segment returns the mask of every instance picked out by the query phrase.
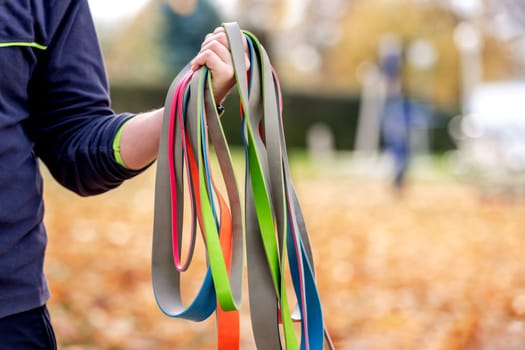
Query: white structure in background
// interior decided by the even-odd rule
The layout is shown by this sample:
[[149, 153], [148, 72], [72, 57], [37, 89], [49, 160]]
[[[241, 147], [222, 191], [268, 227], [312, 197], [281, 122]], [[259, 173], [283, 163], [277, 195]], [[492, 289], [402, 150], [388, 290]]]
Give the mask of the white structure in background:
[[[525, 80], [483, 83], [481, 78], [483, 66], [481, 55], [483, 43], [478, 27], [482, 21], [482, 3], [476, 0], [470, 0], [475, 11], [466, 11], [465, 17], [469, 20], [460, 24], [455, 31], [455, 41], [460, 53], [462, 86], [462, 115], [453, 119], [449, 126], [450, 133], [459, 148], [455, 154], [454, 161], [456, 171], [466, 179], [478, 186], [485, 193], [495, 192], [520, 193], [525, 191], [525, 105], [522, 101], [525, 97]], [[512, 6], [506, 7], [503, 2], [493, 2], [492, 5], [500, 5], [493, 17], [509, 16], [518, 9]], [[512, 32], [514, 39], [521, 37], [517, 31], [509, 31], [510, 26], [521, 27], [507, 19], [503, 23], [506, 34]], [[491, 26], [492, 31], [501, 34], [501, 21]]]
[[457, 172], [466, 179], [472, 181], [484, 191], [503, 191], [520, 192], [525, 190], [525, 105], [523, 101], [525, 97], [525, 81], [521, 82], [504, 82], [480, 84], [473, 90], [469, 100], [468, 114], [454, 118], [450, 125], [450, 132], [458, 146], [458, 150], [455, 163]]
[[331, 166], [333, 161], [335, 161], [335, 137], [330, 127], [324, 123], [318, 122], [310, 127], [307, 132], [306, 138], [308, 153], [314, 163], [325, 169], [324, 165], [328, 165]]
[[380, 152], [380, 117], [383, 112], [383, 108], [386, 92], [386, 87], [379, 68], [377, 65], [371, 62], [363, 62], [358, 68], [357, 76], [362, 86], [361, 93], [361, 105], [359, 111], [354, 150], [354, 156], [361, 160], [372, 159], [377, 157]]
[[[427, 101], [431, 100], [429, 87], [434, 86], [433, 75], [433, 70], [439, 58], [436, 50], [432, 43], [422, 38], [417, 38], [408, 44], [407, 53], [407, 60], [409, 64], [418, 74], [417, 85], [415, 85], [421, 97]], [[433, 112], [428, 110], [422, 111], [421, 108], [412, 108], [412, 114], [413, 124], [411, 130], [411, 144], [412, 156], [421, 159], [429, 160], [430, 148], [429, 129]], [[416, 109], [420, 109], [419, 113]], [[424, 115], [419, 114], [424, 113]]]
[[354, 149], [352, 153], [352, 168], [355, 173], [366, 176], [379, 177], [377, 178], [386, 179], [393, 164], [388, 157], [384, 157], [380, 150], [381, 118], [383, 112], [384, 102], [386, 98], [387, 90], [385, 82], [378, 65], [372, 62], [366, 61], [359, 65], [357, 72], [357, 78], [361, 85], [360, 107], [359, 109], [356, 129]]
[[456, 28], [454, 34], [454, 41], [459, 50], [460, 56], [462, 96], [462, 114], [468, 114], [471, 105], [470, 101], [473, 91], [480, 83], [482, 79], [482, 62], [481, 55], [483, 44], [481, 35], [478, 28], [472, 23], [466, 21], [459, 24]]

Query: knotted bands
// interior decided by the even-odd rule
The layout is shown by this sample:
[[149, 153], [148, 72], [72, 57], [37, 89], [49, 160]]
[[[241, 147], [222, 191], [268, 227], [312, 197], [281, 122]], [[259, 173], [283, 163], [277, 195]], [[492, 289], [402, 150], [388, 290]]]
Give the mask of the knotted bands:
[[[212, 89], [212, 75], [205, 66], [194, 72], [188, 66], [181, 71], [171, 85], [166, 99], [156, 176], [152, 271], [154, 293], [159, 307], [167, 316], [203, 321], [217, 309], [218, 349], [239, 349], [239, 313], [246, 255], [249, 298], [253, 333], [257, 347], [262, 350], [285, 349], [323, 349], [324, 344], [334, 349], [324, 325], [320, 298], [315, 282], [313, 258], [306, 228], [297, 197], [291, 180], [282, 121], [282, 102], [278, 78], [263, 47], [251, 33], [241, 31], [236, 23], [225, 23], [224, 27], [228, 38], [241, 106], [241, 123], [246, 165], [243, 211], [232, 160], [216, 107]], [[189, 305], [184, 305], [181, 294], [181, 276], [190, 265], [198, 230], [206, 245], [208, 268], [199, 290]], [[218, 182], [211, 165], [213, 159], [218, 163], [223, 186]], [[244, 58], [243, 39], [248, 43], [250, 66], [248, 71]], [[182, 255], [183, 232], [190, 235], [187, 241], [188, 251]], [[295, 330], [294, 321], [300, 322], [300, 341]], [[287, 288], [286, 277], [293, 282], [293, 288]], [[289, 303], [298, 303], [293, 312]], [[183, 221], [189, 217], [191, 221], [183, 227]]]

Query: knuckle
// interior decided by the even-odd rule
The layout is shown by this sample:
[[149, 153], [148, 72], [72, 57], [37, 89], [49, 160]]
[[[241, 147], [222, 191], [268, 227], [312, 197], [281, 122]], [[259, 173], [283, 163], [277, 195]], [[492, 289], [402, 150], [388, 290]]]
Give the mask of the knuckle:
[[214, 52], [213, 51], [209, 49], [206, 49], [202, 51], [202, 55], [204, 59], [208, 59], [214, 55]]
[[213, 40], [209, 42], [206, 47], [207, 47], [208, 50], [215, 50], [217, 49], [219, 44], [216, 40]]
[[227, 44], [227, 36], [225, 32], [221, 32], [220, 34], [219, 32], [218, 39], [219, 41], [224, 44]]
[[218, 55], [224, 52], [225, 46], [220, 42], [216, 40], [215, 40], [208, 42], [204, 47], [203, 45], [202, 50], [212, 51], [213, 52]]

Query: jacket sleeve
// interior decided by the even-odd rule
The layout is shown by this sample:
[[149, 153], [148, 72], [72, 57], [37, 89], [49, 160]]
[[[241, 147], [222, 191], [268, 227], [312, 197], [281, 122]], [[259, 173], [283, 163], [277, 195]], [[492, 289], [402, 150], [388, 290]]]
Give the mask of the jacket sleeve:
[[134, 115], [130, 114], [115, 114], [110, 107], [107, 78], [98, 41], [93, 22], [86, 0], [74, 0], [72, 1], [52, 1], [53, 7], [47, 8], [47, 12], [42, 20], [45, 24], [48, 35], [48, 46], [39, 59], [30, 85], [31, 107], [31, 115], [27, 129], [34, 142], [35, 152], [44, 162], [54, 177], [65, 187], [83, 196], [101, 193], [117, 186], [123, 181], [139, 173], [124, 168], [115, 161], [113, 150], [113, 141], [120, 126]]

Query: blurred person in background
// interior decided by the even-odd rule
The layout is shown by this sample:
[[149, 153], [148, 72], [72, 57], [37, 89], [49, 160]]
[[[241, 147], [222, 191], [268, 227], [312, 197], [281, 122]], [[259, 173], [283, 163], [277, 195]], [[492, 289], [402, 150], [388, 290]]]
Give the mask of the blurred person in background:
[[391, 157], [393, 164], [393, 172], [392, 183], [396, 191], [400, 192], [404, 187], [410, 160], [411, 106], [410, 102], [405, 92], [403, 77], [404, 56], [401, 44], [397, 38], [392, 36], [386, 36], [383, 40], [380, 47], [381, 55], [381, 71], [385, 83], [386, 93], [383, 104], [381, 121], [382, 125], [381, 129], [385, 150]]
[[[53, 349], [57, 347], [46, 304], [50, 295], [43, 268], [47, 237], [43, 223], [44, 207], [42, 193], [42, 178], [39, 170], [38, 157], [42, 160], [59, 183], [82, 196], [94, 195], [115, 188], [125, 180], [138, 174], [154, 161], [157, 155], [162, 121], [162, 109], [135, 115], [128, 113], [115, 115], [110, 107], [107, 79], [98, 40], [88, 5], [86, 0], [45, 1], [41, 0], [5, 0], [0, 2], [0, 349]], [[216, 102], [220, 103], [234, 84], [231, 61], [224, 32], [219, 28], [208, 34], [192, 63], [193, 70], [206, 64], [212, 73]]]

